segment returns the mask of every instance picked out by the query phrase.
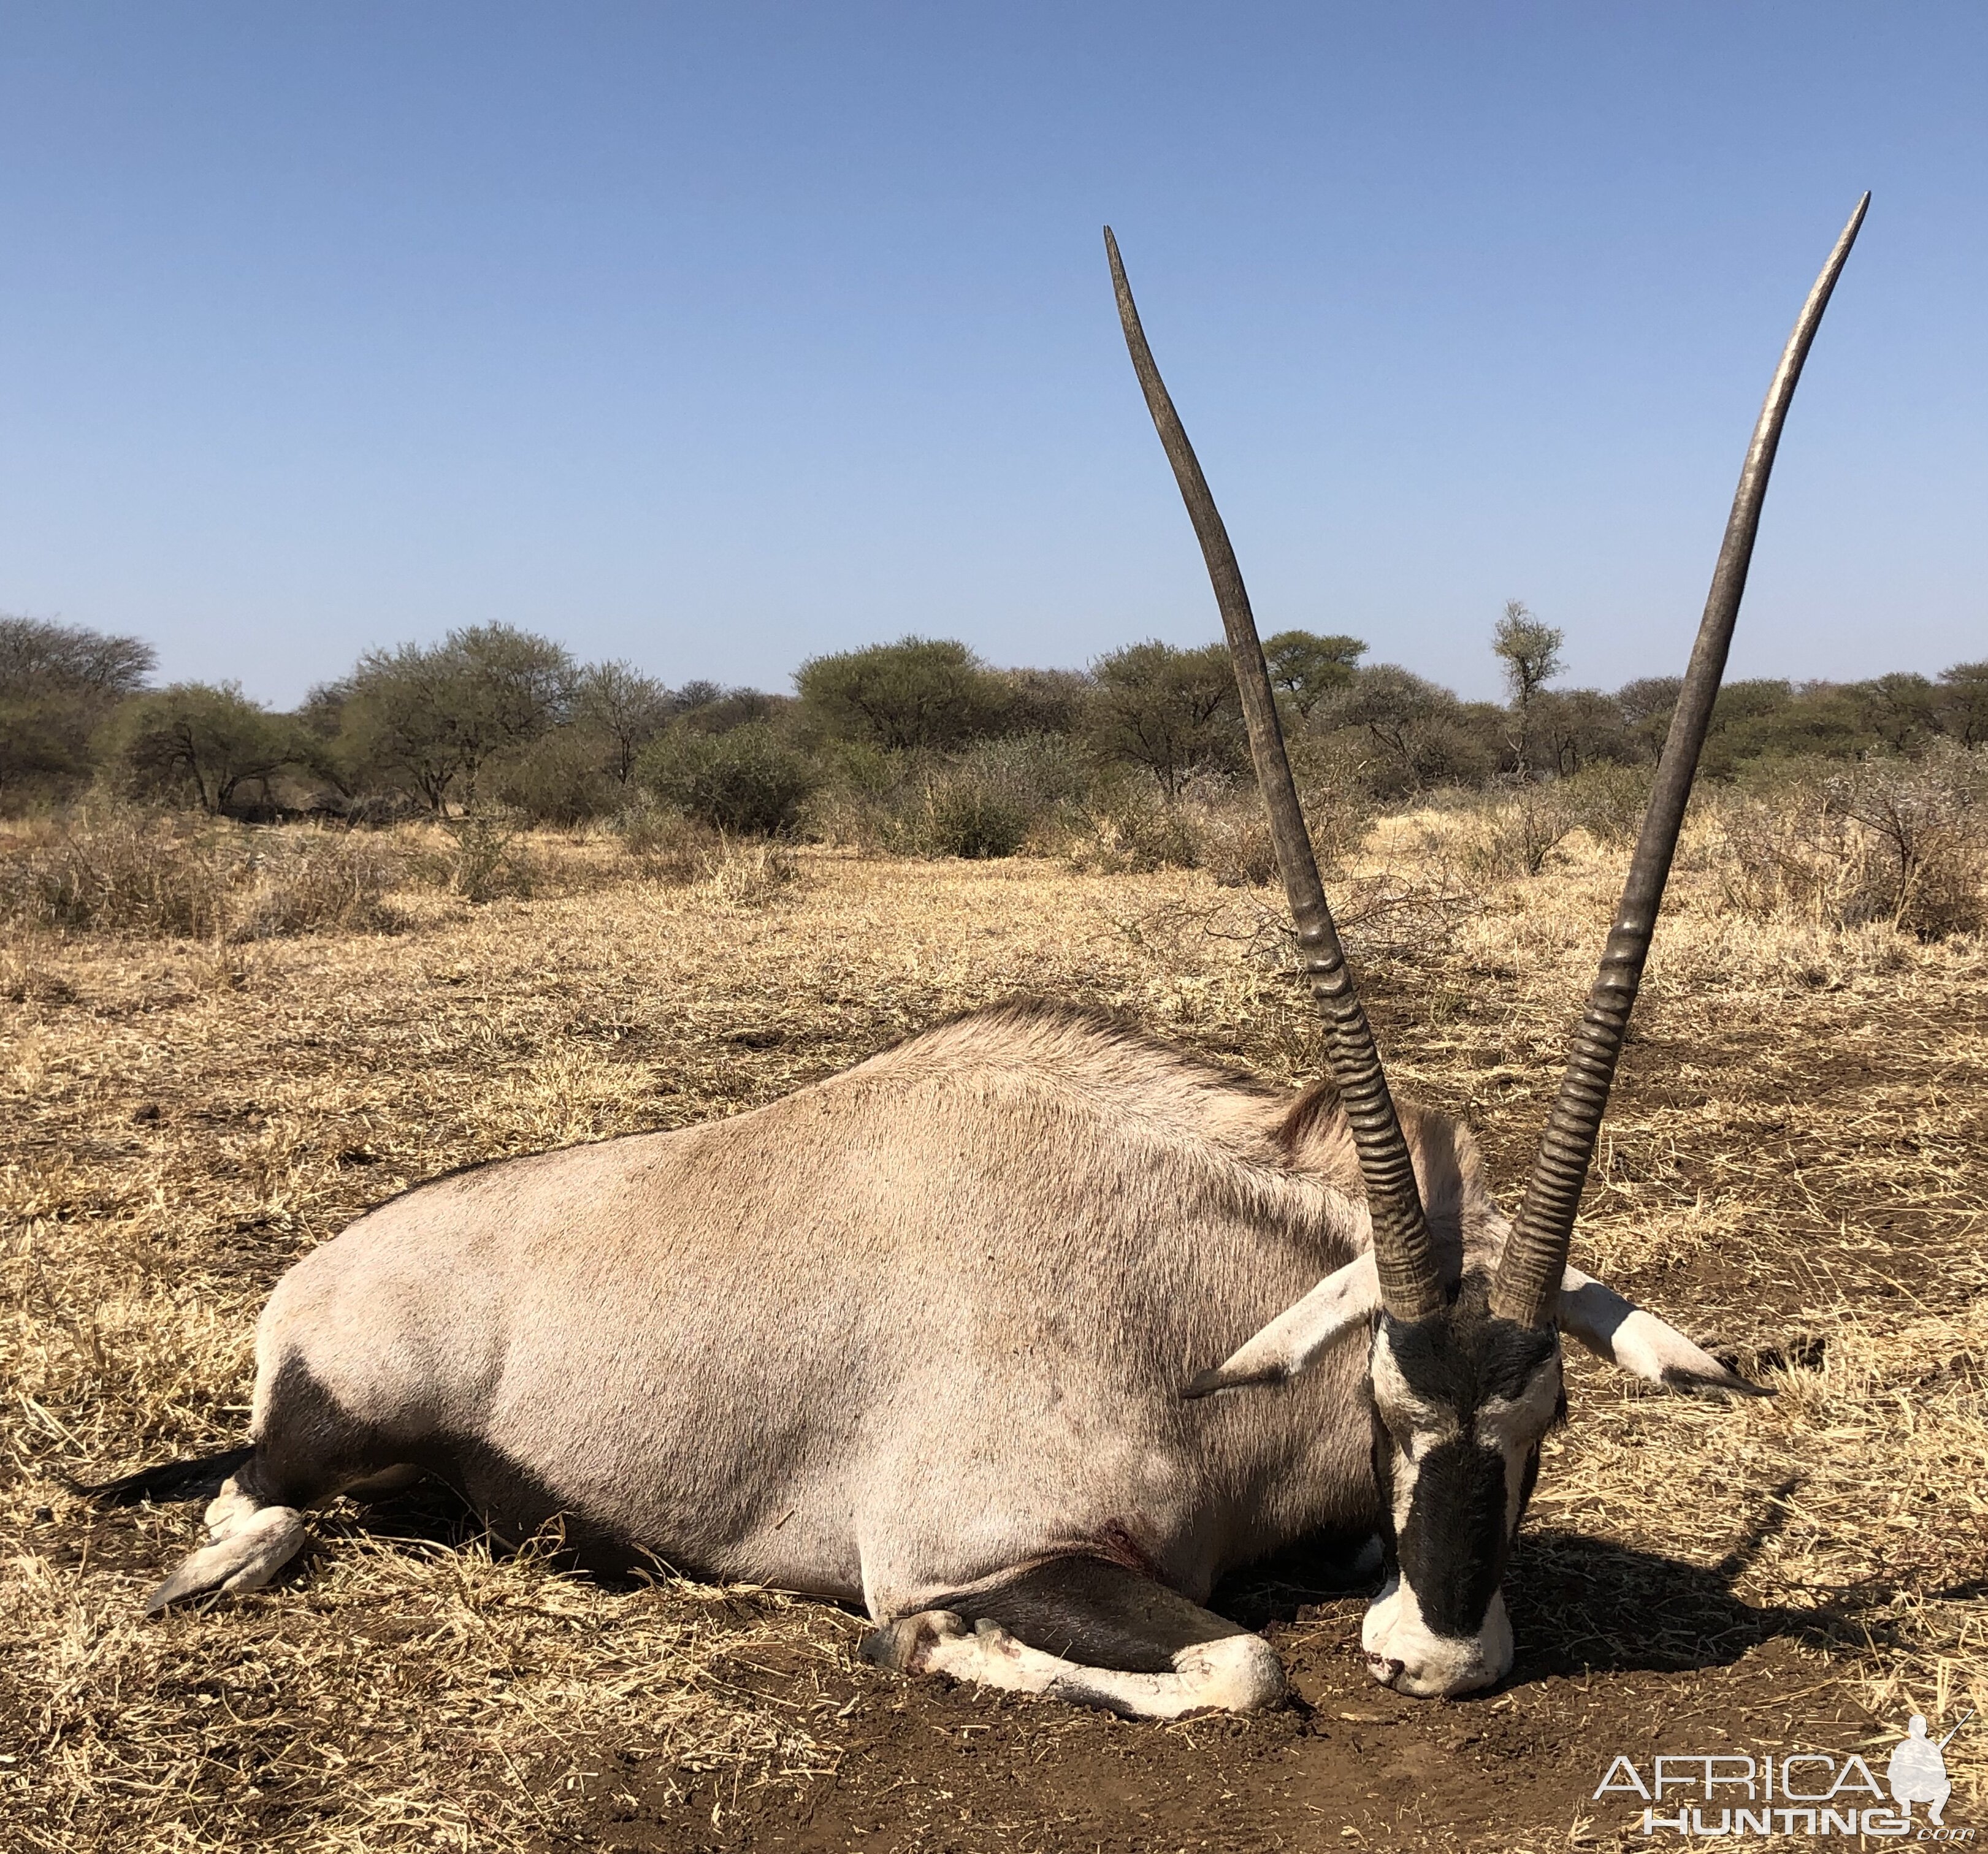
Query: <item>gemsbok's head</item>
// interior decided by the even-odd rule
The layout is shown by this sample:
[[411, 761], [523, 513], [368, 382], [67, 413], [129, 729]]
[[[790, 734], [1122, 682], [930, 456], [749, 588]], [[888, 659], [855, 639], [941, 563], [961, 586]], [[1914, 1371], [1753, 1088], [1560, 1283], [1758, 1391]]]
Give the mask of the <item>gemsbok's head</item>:
[[1678, 1333], [1567, 1267], [1570, 1235], [1652, 937], [1741, 599], [1779, 436], [1809, 348], [1870, 200], [1857, 206], [1808, 297], [1777, 368], [1747, 453], [1696, 642], [1601, 966], [1514, 1222], [1496, 1251], [1494, 1269], [1444, 1276], [1383, 1068], [1327, 906], [1286, 755], [1276, 708], [1245, 586], [1220, 515], [1148, 346], [1112, 232], [1104, 232], [1121, 322], [1136, 373], [1199, 538], [1219, 606], [1303, 969], [1324, 1019], [1329, 1066], [1350, 1126], [1372, 1223], [1372, 1251], [1339, 1270], [1185, 1390], [1189, 1397], [1290, 1378], [1350, 1325], [1368, 1325], [1374, 1467], [1381, 1516], [1384, 1583], [1366, 1615], [1362, 1640], [1374, 1677], [1401, 1693], [1441, 1696], [1490, 1685], [1510, 1670], [1513, 1646], [1501, 1588], [1513, 1542], [1534, 1483], [1543, 1435], [1564, 1413], [1560, 1339], [1563, 1323], [1643, 1376], [1683, 1388], [1754, 1390]]

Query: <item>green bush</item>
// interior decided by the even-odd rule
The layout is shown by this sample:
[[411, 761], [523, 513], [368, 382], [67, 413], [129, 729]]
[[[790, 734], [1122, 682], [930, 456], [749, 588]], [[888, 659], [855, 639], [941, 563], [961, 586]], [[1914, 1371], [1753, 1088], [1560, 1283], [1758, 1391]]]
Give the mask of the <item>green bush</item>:
[[920, 768], [915, 776], [901, 782], [887, 803], [883, 846], [912, 855], [980, 859], [1013, 856], [1033, 842], [1040, 848], [1057, 836], [1063, 812], [1084, 789], [1087, 773], [1074, 745], [1063, 736], [1041, 734], [1000, 738], [978, 743], [956, 758]]
[[271, 712], [243, 695], [238, 685], [185, 683], [134, 697], [117, 711], [106, 728], [104, 742], [130, 789], [147, 798], [192, 802], [210, 816], [228, 813], [254, 789], [266, 801], [271, 778], [285, 768], [309, 762], [315, 748], [293, 717]]
[[609, 814], [624, 794], [610, 768], [618, 748], [610, 735], [590, 726], [570, 724], [553, 730], [502, 764], [493, 782], [495, 795], [499, 805], [539, 824], [569, 828]]
[[1639, 832], [1653, 785], [1653, 767], [1602, 763], [1592, 765], [1558, 782], [1559, 792], [1569, 809], [1574, 825], [1585, 830], [1598, 846], [1611, 850], [1631, 846]]
[[911, 753], [891, 754], [847, 744], [830, 751], [824, 788], [810, 809], [810, 825], [825, 839], [886, 855], [982, 858], [1010, 856], [1027, 849], [1050, 850], [1065, 838], [1090, 775], [1075, 745], [1060, 735], [1001, 736], [977, 742], [958, 755]]
[[953, 640], [908, 637], [894, 643], [812, 658], [802, 664], [795, 678], [806, 724], [820, 738], [864, 743], [888, 751], [952, 749], [1001, 728], [1012, 698], [1006, 684], [965, 645]]
[[1026, 809], [1009, 793], [980, 782], [953, 778], [937, 782], [930, 792], [918, 835], [924, 854], [971, 859], [1002, 858], [1014, 855], [1027, 839], [1031, 819]]
[[704, 734], [682, 726], [673, 727], [644, 750], [636, 762], [635, 780], [659, 801], [720, 830], [743, 835], [769, 836], [792, 832], [804, 803], [820, 782], [816, 765], [764, 723], [751, 723], [719, 735]]

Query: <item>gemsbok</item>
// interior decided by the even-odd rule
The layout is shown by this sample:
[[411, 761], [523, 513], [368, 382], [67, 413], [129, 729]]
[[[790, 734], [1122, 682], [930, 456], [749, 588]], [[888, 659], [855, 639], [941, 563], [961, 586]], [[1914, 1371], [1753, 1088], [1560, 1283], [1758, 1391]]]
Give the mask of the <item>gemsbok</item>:
[[871, 1660], [1157, 1717], [1273, 1703], [1285, 1688], [1271, 1647], [1205, 1606], [1224, 1574], [1314, 1534], [1379, 1538], [1380, 1585], [1362, 1629], [1374, 1677], [1411, 1695], [1456, 1695], [1499, 1680], [1514, 1652], [1501, 1586], [1547, 1430], [1564, 1417], [1562, 1333], [1649, 1383], [1746, 1393], [1753, 1387], [1672, 1327], [1568, 1266], [1570, 1238], [1733, 632], [1777, 442], [1804, 361], [1869, 201], [1867, 194], [1835, 245], [1781, 357], [1751, 444], [1618, 913], [1515, 1221], [1502, 1216], [1464, 1128], [1393, 1100], [1317, 875], [1247, 596], [1223, 525], [1146, 343], [1114, 238], [1104, 235], [1124, 338], [1212, 576], [1306, 977], [1324, 1018], [1330, 1077], [1293, 1095], [1068, 1007], [1010, 1005], [940, 1025], [847, 1072], [734, 1119], [500, 1161], [433, 1180], [380, 1205], [289, 1270], [261, 1316], [248, 1445], [110, 1483], [107, 1498], [162, 1498], [227, 1474], [205, 1515], [208, 1538], [151, 1593], [147, 1608], [265, 1586], [304, 1542], [303, 1510], [342, 1493], [364, 1498], [430, 1474], [453, 1484], [503, 1537], [557, 1525], [581, 1562], [668, 1565], [862, 1606]]

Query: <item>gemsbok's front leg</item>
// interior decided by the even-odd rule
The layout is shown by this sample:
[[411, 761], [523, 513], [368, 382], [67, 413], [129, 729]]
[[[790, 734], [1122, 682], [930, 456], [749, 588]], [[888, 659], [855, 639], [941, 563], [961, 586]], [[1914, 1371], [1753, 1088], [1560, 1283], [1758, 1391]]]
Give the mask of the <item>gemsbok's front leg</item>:
[[1280, 1663], [1267, 1642], [1151, 1580], [1104, 1559], [1069, 1556], [1031, 1567], [1004, 1582], [947, 1599], [948, 1606], [918, 1612], [881, 1626], [864, 1638], [861, 1652], [874, 1663], [908, 1673], [935, 1673], [986, 1686], [1045, 1695], [1133, 1717], [1168, 1719], [1205, 1710], [1249, 1711], [1277, 1703], [1287, 1690]]

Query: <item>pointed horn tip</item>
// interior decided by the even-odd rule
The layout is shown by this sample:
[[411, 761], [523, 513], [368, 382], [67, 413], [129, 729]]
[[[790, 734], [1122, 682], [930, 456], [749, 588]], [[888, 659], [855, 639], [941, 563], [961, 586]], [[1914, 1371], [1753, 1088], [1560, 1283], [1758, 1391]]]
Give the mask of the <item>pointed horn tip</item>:
[[1871, 191], [1866, 190], [1858, 200], [1845, 223], [1830, 261], [1825, 266], [1825, 275], [1834, 266], [1847, 259], [1848, 250], [1858, 238], [1873, 197]]
[[[1688, 745], [1681, 790], [1667, 826], [1668, 846], [1658, 846], [1652, 862], [1657, 872], [1653, 890], [1631, 902], [1651, 841], [1652, 814], [1647, 814], [1609, 944], [1616, 933], [1632, 932], [1647, 955], [1687, 801], [1702, 755], [1705, 725], [1720, 685], [1781, 429], [1813, 340], [1856, 240], [1873, 197], [1865, 190], [1817, 275], [1789, 336], [1755, 428], [1679, 704], [1681, 714], [1695, 687], [1703, 705], [1696, 745]], [[1618, 1022], [1591, 1043], [1584, 1028], [1564, 1076], [1560, 1092], [1536, 1159], [1535, 1179], [1564, 1106], [1568, 1110], [1563, 1139], [1579, 1132], [1590, 1156], [1578, 1157], [1580, 1179], [1584, 1180], [1640, 978], [1632, 974], [1616, 1010]], [[1513, 1282], [1510, 1295], [1500, 1290], [1506, 1268], [1527, 1243], [1527, 1219], [1522, 1204], [1519, 1230], [1500, 1258], [1489, 1303], [1493, 1315], [1535, 1327], [1552, 1322], [1557, 1294], [1549, 1291], [1535, 1304], [1522, 1282]], [[1601, 1061], [1599, 1106], [1589, 1103], [1585, 1086], [1576, 1090], [1577, 1062]], [[1568, 1210], [1568, 1228], [1556, 1233], [1560, 1267], [1565, 1265], [1574, 1212]], [[1667, 741], [1658, 770], [1658, 783], [1669, 768], [1675, 741]], [[1737, 558], [1736, 576], [1727, 580], [1729, 556]], [[1604, 951], [1602, 972], [1608, 973], [1609, 954]]]

